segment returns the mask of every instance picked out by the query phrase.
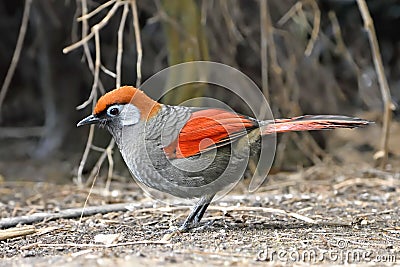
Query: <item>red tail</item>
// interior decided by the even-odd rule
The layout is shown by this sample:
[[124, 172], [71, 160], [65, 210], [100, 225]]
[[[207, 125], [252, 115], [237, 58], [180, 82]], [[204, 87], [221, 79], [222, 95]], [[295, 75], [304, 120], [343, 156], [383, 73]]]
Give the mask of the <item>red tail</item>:
[[262, 134], [266, 135], [274, 132], [278, 133], [294, 131], [300, 131], [321, 130], [325, 129], [346, 128], [357, 128], [366, 126], [372, 122], [358, 118], [344, 116], [330, 115], [307, 115], [303, 116], [287, 119], [276, 119], [274, 124], [269, 124], [263, 127]]

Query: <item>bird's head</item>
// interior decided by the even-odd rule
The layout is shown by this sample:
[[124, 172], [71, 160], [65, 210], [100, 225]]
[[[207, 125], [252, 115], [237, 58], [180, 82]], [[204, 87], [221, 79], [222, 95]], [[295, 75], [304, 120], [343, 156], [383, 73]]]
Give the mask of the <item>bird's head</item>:
[[131, 86], [124, 86], [117, 89], [112, 90], [101, 97], [98, 101], [94, 109], [93, 114], [81, 120], [77, 125], [77, 127], [91, 124], [97, 124], [101, 126], [106, 126], [108, 129], [113, 130], [128, 126], [135, 125], [142, 121], [145, 122], [158, 114], [161, 108], [161, 105], [143, 93], [142, 91]]

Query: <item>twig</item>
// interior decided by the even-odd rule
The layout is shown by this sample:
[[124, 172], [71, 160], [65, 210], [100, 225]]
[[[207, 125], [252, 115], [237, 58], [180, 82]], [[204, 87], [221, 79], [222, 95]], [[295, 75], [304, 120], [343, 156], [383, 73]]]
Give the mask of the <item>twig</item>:
[[[95, 64], [93, 64], [93, 60], [90, 53], [87, 41], [82, 43], [86, 57], [88, 62], [89, 68], [92, 72], [94, 77], [94, 80], [89, 98], [84, 103], [77, 107], [79, 109], [87, 106], [91, 101], [94, 109], [96, 95], [97, 97], [97, 86], [101, 84], [99, 80], [99, 68], [101, 67], [100, 56], [100, 44], [97, 31], [95, 40], [96, 50], [96, 57]], [[89, 132], [88, 139], [86, 145], [78, 170], [77, 178], [77, 182], [80, 186], [82, 183], [82, 173], [88, 156], [92, 145], [94, 134], [94, 126], [92, 125]], [[85, 16], [87, 13], [87, 4], [86, 0], [82, 0], [82, 40], [87, 38], [88, 23]], [[98, 30], [102, 27], [95, 27], [97, 24], [92, 28]], [[109, 17], [106, 21], [105, 19], [107, 16], [101, 21], [108, 22]], [[107, 15], [111, 14], [111, 9]], [[119, 6], [115, 5], [113, 6], [116, 8]], [[112, 3], [116, 1], [114, 1], [108, 1]]]
[[125, 26], [125, 24], [129, 9], [128, 4], [125, 4], [121, 18], [120, 25], [118, 31], [118, 46], [117, 51], [116, 70], [116, 88], [119, 88], [121, 85], [121, 78], [122, 74], [121, 69], [122, 62], [123, 46], [123, 37]]
[[113, 7], [112, 7], [104, 18], [97, 24], [92, 27], [91, 32], [79, 41], [63, 49], [63, 53], [67, 54], [68, 53], [72, 51], [86, 43], [102, 29], [108, 22], [118, 9], [122, 2], [116, 2]]
[[231, 35], [233, 40], [236, 40], [236, 42], [240, 42], [244, 40], [245, 39], [241, 33], [238, 29], [229, 11], [229, 2], [225, 1], [219, 1], [219, 3], [221, 7], [222, 12], [221, 13], [225, 23], [228, 29], [229, 29], [228, 34]]
[[109, 166], [107, 178], [105, 188], [108, 192], [110, 187], [111, 183], [111, 180], [113, 177], [114, 162], [112, 157], [114, 145], [115, 145], [115, 141], [116, 140], [112, 139], [107, 147], [105, 153], [106, 151]]
[[[300, 137], [302, 133], [297, 133], [297, 132], [292, 135], [295, 144], [303, 154], [307, 156], [313, 163], [315, 165], [319, 164], [322, 162], [315, 153], [315, 151], [310, 151], [310, 146], [307, 146], [307, 145]], [[303, 138], [305, 138], [304, 135]]]
[[98, 175], [98, 171], [97, 174], [93, 180], [91, 187], [86, 197], [83, 207], [82, 212], [80, 217], [79, 222], [78, 224], [80, 225], [81, 224], [84, 213], [86, 207], [91, 194], [94, 186], [95, 184], [96, 179]]
[[[79, 109], [86, 107], [90, 102], [94, 106], [97, 93], [97, 88], [100, 83], [99, 76], [100, 68], [109, 75], [116, 78], [117, 87], [119, 87], [121, 82], [121, 69], [123, 45], [123, 32], [128, 10], [127, 2], [121, 1], [117, 2], [113, 0], [102, 5], [87, 15], [87, 7], [86, 0], [83, 0], [82, 5], [82, 17], [78, 20], [82, 21], [83, 25], [82, 31], [86, 33], [88, 26], [87, 19], [114, 3], [113, 7], [109, 10], [107, 14], [99, 23], [94, 25], [91, 29], [91, 32], [76, 43], [67, 47], [63, 50], [65, 54], [83, 44], [85, 52], [85, 54], [88, 59], [89, 68], [92, 70], [94, 78], [90, 95], [86, 101], [76, 108]], [[124, 9], [118, 33], [118, 50], [116, 74], [113, 73], [101, 65], [101, 53], [99, 32], [108, 22], [110, 18], [114, 15], [118, 8], [118, 7], [124, 4]], [[111, 140], [107, 148], [102, 154], [92, 171], [86, 183], [90, 183], [104, 161], [105, 157], [107, 156], [109, 164], [109, 169], [107, 183], [108, 187], [112, 176], [113, 168], [112, 150], [115, 144], [113, 140]], [[92, 125], [90, 130], [87, 144], [79, 167], [77, 180], [80, 185], [82, 182], [82, 172], [92, 145], [94, 130]], [[92, 62], [90, 52], [89, 54], [87, 43], [94, 35], [95, 39], [95, 47], [96, 57], [94, 67]]]
[[364, 22], [364, 27], [368, 33], [368, 37], [372, 52], [375, 69], [377, 73], [381, 92], [384, 105], [383, 126], [383, 132], [381, 142], [381, 150], [382, 156], [381, 167], [384, 167], [387, 161], [388, 157], [388, 151], [389, 133], [391, 121], [392, 111], [392, 102], [391, 95], [387, 80], [385, 74], [381, 56], [373, 22], [367, 5], [365, 0], [357, 0], [357, 3]]
[[207, 22], [207, 4], [209, 4], [209, 1], [201, 1], [201, 17], [200, 21], [202, 26], [205, 27]]
[[32, 0], [25, 0], [24, 10], [21, 24], [19, 34], [17, 40], [16, 46], [14, 52], [9, 69], [8, 70], [4, 81], [0, 91], [0, 112], [1, 110], [2, 104], [8, 91], [11, 81], [18, 63], [22, 49], [29, 19], [30, 10], [32, 2]]
[[[65, 219], [74, 218], [78, 218], [82, 216], [90, 216], [96, 214], [104, 214], [112, 212], [118, 212], [133, 211], [129, 203], [121, 203], [117, 204], [112, 204], [82, 208], [77, 208], [62, 210], [56, 213], [41, 213], [11, 218], [0, 219], [0, 228], [7, 228], [15, 226], [18, 224], [28, 224], [38, 222], [45, 220], [52, 220], [64, 218]], [[210, 206], [207, 210], [215, 210], [224, 212], [233, 211], [249, 211], [269, 213], [277, 213], [292, 217], [305, 222], [315, 224], [316, 221], [303, 215], [292, 212], [288, 212], [281, 209], [259, 207], [231, 206], [226, 207], [216, 206]], [[177, 206], [175, 207], [169, 207], [147, 208], [135, 209], [134, 213], [170, 212], [178, 210], [187, 210], [189, 206]]]
[[267, 0], [260, 0], [260, 20], [261, 42], [261, 64], [262, 86], [262, 91], [268, 103], [269, 101], [269, 94], [268, 73], [268, 44], [267, 40], [268, 36], [268, 25], [269, 21], [267, 15], [268, 11], [268, 7]]
[[321, 157], [323, 157], [327, 156], [327, 154], [320, 146], [315, 140], [309, 132], [304, 132], [302, 133], [303, 141], [305, 141], [312, 151], [315, 154]]
[[30, 249], [34, 247], [38, 247], [57, 248], [67, 248], [71, 247], [80, 248], [110, 248], [123, 246], [136, 245], [142, 244], [146, 245], [151, 244], [169, 244], [170, 242], [162, 240], [144, 240], [140, 241], [137, 241], [127, 242], [112, 244], [84, 244], [72, 243], [56, 244], [52, 244], [36, 243], [28, 245], [19, 248], [22, 250]]
[[276, 150], [275, 165], [278, 169], [281, 169], [284, 163], [285, 159], [285, 151], [287, 147], [287, 145], [289, 141], [290, 135], [288, 134], [284, 134], [286, 135], [283, 135], [280, 141], [277, 146]]
[[80, 208], [66, 209], [56, 213], [40, 213], [10, 218], [5, 218], [0, 220], [0, 228], [7, 228], [15, 226], [19, 224], [29, 224], [46, 220], [52, 220], [64, 218], [64, 219], [73, 218], [79, 218], [83, 213], [83, 216], [90, 216], [96, 214], [103, 214], [113, 212], [127, 211], [130, 209], [128, 203], [124, 203], [122, 204], [114, 204], [104, 205], [98, 206], [88, 207], [84, 209]]
[[37, 229], [33, 226], [23, 226], [25, 227], [20, 227], [3, 230], [0, 230], [0, 240], [4, 240], [17, 237], [24, 236], [36, 233], [37, 231]]
[[345, 58], [348, 62], [356, 74], [358, 83], [360, 84], [361, 76], [359, 67], [357, 65], [351, 55], [345, 44], [342, 36], [342, 32], [335, 12], [334, 11], [330, 11], [329, 13], [328, 11], [328, 16], [332, 24], [332, 28], [336, 41], [336, 53], [341, 54], [343, 54]]
[[334, 185], [333, 184], [333, 189], [336, 190], [343, 189], [341, 188], [348, 187], [357, 185], [361, 185], [369, 187], [387, 186], [390, 187], [398, 187], [400, 184], [398, 180], [396, 179], [390, 179], [372, 178], [368, 178], [362, 177], [364, 178], [360, 178], [356, 177], [358, 178], [353, 178]]
[[[89, 68], [92, 72], [94, 71], [94, 67], [93, 62], [87, 42], [86, 41], [83, 45], [84, 50], [86, 58], [88, 61]], [[83, 19], [82, 22], [82, 38], [84, 38], [87, 36], [89, 27], [88, 22], [86, 19]], [[82, 17], [83, 16], [85, 16], [87, 14], [88, 10], [87, 5], [87, 1], [85, 0], [81, 0]], [[78, 1], [80, 0], [76, 0]]]
[[278, 20], [277, 25], [282, 26], [291, 18], [300, 10], [302, 9], [302, 5], [303, 5], [301, 1], [297, 1], [282, 17]]
[[136, 0], [131, 0], [131, 4], [133, 20], [133, 24], [135, 35], [136, 45], [137, 55], [137, 59], [136, 70], [137, 74], [136, 87], [139, 88], [141, 84], [142, 72], [141, 74], [142, 57], [143, 55], [141, 38], [140, 33], [139, 22], [137, 10]]
[[89, 185], [93, 180], [101, 166], [108, 155], [109, 151], [112, 151], [113, 147], [114, 147], [115, 143], [114, 139], [111, 139], [111, 140], [107, 147], [101, 155], [93, 168], [86, 182], [86, 185]]
[[[94, 71], [94, 65], [93, 61], [88, 44], [86, 41], [83, 45], [84, 53], [88, 63], [89, 68], [91, 71], [94, 76], [95, 69]], [[82, 38], [84, 38], [87, 36], [89, 27], [88, 25], [88, 21], [85, 19], [83, 19], [82, 22]], [[87, 15], [87, 1], [85, 0], [81, 0], [82, 15], [83, 17], [86, 13]], [[102, 85], [101, 88], [99, 89], [102, 89]]]
[[[83, 107], [90, 103], [90, 101], [91, 101], [96, 98], [97, 94], [97, 86], [99, 79], [99, 71], [101, 63], [100, 60], [100, 47], [99, 34], [100, 33], [96, 32], [95, 37], [96, 57], [94, 69], [94, 79], [91, 92], [89, 99], [79, 106], [77, 108]], [[94, 131], [94, 125], [91, 125], [90, 128], [89, 134], [84, 153], [83, 155], [79, 166], [78, 171], [77, 183], [80, 185], [82, 184], [82, 175], [83, 169], [87, 159], [93, 139]], [[95, 102], [93, 100], [92, 104], [94, 109]]]
[[[78, 22], [85, 21], [86, 21], [112, 4], [116, 2], [116, 0], [109, 0], [103, 4], [99, 6], [95, 9], [89, 13], [85, 12], [82, 12], [82, 16], [78, 18], [77, 19]], [[86, 0], [85, 1], [86, 3]]]
[[103, 65], [101, 65], [100, 68], [104, 73], [115, 79], [117, 78], [117, 74], [108, 69]]
[[[306, 56], [310, 56], [315, 43], [318, 37], [320, 29], [321, 16], [321, 12], [315, 0], [309, 0], [305, 2], [307, 2], [310, 4], [314, 11], [314, 16], [313, 27], [311, 33], [311, 37], [307, 45], [305, 50], [305, 54]], [[304, 15], [304, 18], [307, 22], [307, 19], [304, 14], [303, 10], [303, 2], [299, 1], [298, 0], [281, 18], [277, 23], [279, 26], [283, 26], [290, 18], [293, 18], [296, 13], [299, 13], [299, 15]]]
[[321, 12], [319, 8], [318, 9], [318, 4], [313, 0], [311, 0], [310, 3], [312, 7], [314, 10], [314, 17], [313, 28], [311, 33], [311, 37], [308, 43], [306, 48], [305, 53], [306, 56], [310, 56], [315, 43], [318, 37], [318, 36], [320, 29]]
[[292, 217], [305, 222], [312, 224], [316, 224], [316, 221], [306, 216], [298, 214], [299, 213], [290, 212], [284, 211], [286, 210], [272, 208], [256, 207], [235, 206], [227, 207], [211, 206], [207, 209], [212, 210], [220, 210], [225, 212], [228, 211], [252, 211], [257, 212], [272, 213], [276, 213], [281, 214]]
[[100, 42], [99, 32], [97, 31], [96, 30], [94, 34], [95, 38], [95, 51], [96, 55], [94, 69], [94, 80], [92, 85], [92, 89], [89, 97], [86, 101], [77, 107], [78, 110], [84, 108], [96, 99], [97, 94], [97, 90], [99, 79], [99, 75], [101, 63], [101, 59]]
[[[121, 78], [122, 74], [121, 69], [122, 64], [123, 44], [123, 37], [125, 25], [126, 20], [129, 9], [127, 4], [125, 2], [118, 32], [117, 56], [116, 65], [116, 88], [121, 87]], [[98, 161], [92, 171], [91, 175], [88, 179], [89, 182], [93, 179], [92, 187], [94, 183], [93, 175], [96, 170], [97, 174], [106, 157], [107, 156], [108, 161], [109, 165], [107, 178], [105, 188], [107, 190], [109, 190], [111, 184], [111, 180], [113, 176], [114, 163], [112, 155], [112, 151], [114, 147], [115, 143], [114, 139], [112, 139], [105, 150], [100, 157]]]
[[84, 167], [90, 151], [91, 145], [93, 141], [94, 133], [94, 125], [91, 125], [89, 131], [88, 137], [83, 155], [78, 168], [77, 179], [77, 181], [76, 181], [78, 185], [82, 185], [82, 175]]
[[372, 216], [376, 216], [384, 214], [387, 214], [395, 212], [395, 210], [393, 209], [386, 209], [388, 210], [384, 210], [375, 212], [369, 212], [355, 215], [355, 217], [363, 217]]
[[37, 232], [35, 232], [33, 236], [39, 236], [56, 231], [63, 230], [65, 230], [65, 226], [60, 226], [54, 227], [56, 226], [52, 226], [43, 228], [37, 230]]
[[268, 7], [265, 12], [266, 18], [268, 22], [265, 26], [267, 26], [267, 42], [271, 48], [268, 50], [271, 62], [271, 69], [275, 75], [279, 78], [279, 84], [283, 86], [282, 76], [281, 78], [282, 70], [282, 69], [278, 62], [277, 50], [276, 49], [274, 38], [274, 29], [271, 22], [271, 17]]
[[[260, 207], [235, 206], [221, 207], [223, 206], [209, 206], [207, 210], [222, 211], [222, 212], [239, 211], [250, 211], [257, 212], [272, 213], [276, 213], [286, 215], [308, 223], [314, 224], [317, 222], [310, 218], [300, 214], [292, 212], [288, 212], [284, 210], [279, 209]], [[178, 210], [188, 209], [190, 207], [184, 206], [178, 206], [176, 207], [167, 207], [149, 208], [139, 209], [135, 210], [136, 213], [153, 212], [157, 211], [165, 213], [166, 212], [170, 212]]]

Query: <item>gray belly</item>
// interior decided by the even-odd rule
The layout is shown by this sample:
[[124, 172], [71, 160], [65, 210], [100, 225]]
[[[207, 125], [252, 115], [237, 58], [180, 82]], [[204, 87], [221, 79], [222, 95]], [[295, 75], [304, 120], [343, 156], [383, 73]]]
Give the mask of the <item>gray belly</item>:
[[128, 166], [131, 166], [130, 170], [137, 180], [154, 189], [182, 198], [197, 198], [209, 194], [214, 194], [235, 183], [243, 176], [247, 165], [250, 151], [248, 146], [238, 146], [240, 140], [231, 144], [202, 153], [192, 157], [181, 159], [167, 159], [160, 145], [151, 144], [147, 146], [147, 152], [132, 158], [127, 158], [123, 155]]

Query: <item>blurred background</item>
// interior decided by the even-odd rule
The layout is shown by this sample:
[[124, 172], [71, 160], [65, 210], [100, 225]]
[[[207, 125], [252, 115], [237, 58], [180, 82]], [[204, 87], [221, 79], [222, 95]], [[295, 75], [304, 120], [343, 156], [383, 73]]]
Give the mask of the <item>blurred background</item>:
[[[138, 19], [143, 55], [141, 66], [141, 82], [167, 66], [194, 60], [208, 60], [223, 63], [238, 69], [248, 75], [260, 88], [268, 99], [275, 118], [307, 114], [339, 114], [357, 116], [376, 121], [376, 126], [362, 131], [342, 131], [288, 134], [280, 136], [273, 171], [292, 170], [329, 160], [337, 164], [348, 162], [374, 164], [373, 153], [379, 148], [383, 104], [366, 31], [356, 2], [345, 0], [271, 0], [267, 1], [245, 0], [166, 0], [142, 1], [137, 2]], [[115, 87], [115, 70], [117, 54], [118, 32], [126, 1], [42, 1], [34, 0], [30, 3], [29, 18], [19, 60], [14, 74], [0, 105], [0, 179], [8, 181], [21, 180], [69, 183], [77, 176], [78, 168], [88, 137], [89, 128], [76, 129], [76, 123], [92, 111], [92, 101], [84, 109], [76, 110], [91, 95], [94, 78], [88, 58], [94, 61], [98, 55], [101, 62], [98, 85], [95, 89], [97, 97]], [[388, 82], [395, 106], [400, 98], [400, 0], [368, 0], [367, 4], [373, 19]], [[0, 1], [0, 80], [2, 84], [12, 61], [24, 12], [25, 1]], [[138, 50], [131, 8], [129, 4], [124, 30], [121, 84], [136, 84]], [[223, 90], [205, 85], [194, 85], [164, 97], [162, 103], [177, 104], [190, 98], [205, 95], [221, 99], [237, 111], [246, 114], [246, 109]], [[87, 52], [82, 45], [66, 54], [62, 49], [82, 39], [82, 21], [77, 21], [86, 5], [86, 14], [94, 10], [100, 10], [87, 19], [89, 33], [91, 27], [101, 22], [114, 7], [115, 11], [98, 34], [102, 52], [97, 55], [94, 38], [87, 41]], [[391, 131], [389, 159], [397, 163], [400, 156], [400, 129], [395, 111]], [[84, 178], [89, 176], [102, 153], [100, 149], [91, 149], [82, 172]], [[97, 147], [106, 147], [111, 136], [104, 130], [95, 129], [93, 144]], [[116, 150], [113, 155], [116, 164], [113, 176], [117, 179], [129, 175]], [[107, 159], [100, 173], [101, 178], [107, 176]]]

